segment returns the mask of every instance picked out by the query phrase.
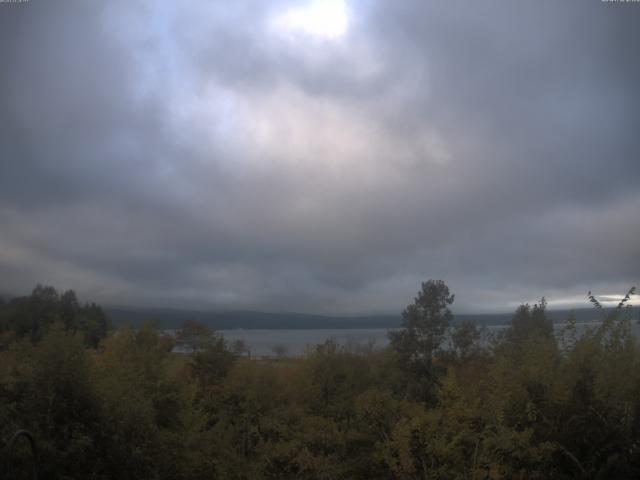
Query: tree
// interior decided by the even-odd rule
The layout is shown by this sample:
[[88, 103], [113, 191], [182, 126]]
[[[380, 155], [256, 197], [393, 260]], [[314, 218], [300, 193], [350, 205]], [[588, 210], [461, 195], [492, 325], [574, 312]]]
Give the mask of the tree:
[[59, 306], [60, 318], [64, 325], [65, 329], [75, 330], [77, 326], [77, 318], [80, 307], [76, 294], [73, 290], [68, 290], [61, 295], [59, 301]]
[[[102, 351], [95, 355], [93, 373], [95, 383], [107, 421], [102, 433], [105, 442], [100, 451], [105, 475], [94, 478], [112, 478], [125, 479], [142, 478], [165, 479], [184, 478], [176, 472], [181, 466], [181, 456], [184, 452], [184, 432], [189, 414], [191, 396], [187, 376], [182, 374], [170, 352], [171, 343], [149, 324], [137, 330], [128, 328], [119, 329], [105, 340]], [[77, 476], [73, 478], [92, 478]]]
[[402, 313], [403, 321], [403, 328], [389, 333], [391, 348], [395, 351], [400, 367], [408, 372], [410, 377], [408, 386], [410, 395], [420, 397], [428, 401], [433, 399], [433, 387], [437, 384], [436, 371], [433, 360], [434, 356], [440, 348], [453, 317], [449, 307], [454, 302], [454, 295], [450, 293], [448, 286], [441, 280], [430, 280], [422, 283], [421, 289], [411, 305], [407, 306]]
[[288, 349], [286, 345], [282, 344], [276, 344], [272, 346], [271, 345], [271, 350], [278, 360], [282, 359], [283, 358], [287, 355], [288, 351]]
[[[6, 428], [12, 433], [19, 428], [27, 428], [37, 440], [42, 478], [96, 478], [101, 452], [100, 440], [103, 429], [101, 403], [91, 378], [91, 357], [87, 354], [80, 335], [75, 335], [65, 329], [59, 323], [51, 326], [41, 340], [36, 345], [23, 341], [13, 347], [7, 360], [14, 365], [8, 377], [0, 378], [0, 405], [7, 407], [6, 427], [2, 424], [2, 430]], [[0, 411], [0, 421], [3, 416]]]
[[553, 323], [546, 315], [546, 299], [543, 297], [538, 304], [534, 304], [532, 308], [529, 304], [524, 304], [519, 306], [516, 311], [509, 327], [505, 332], [506, 341], [516, 346], [520, 346], [532, 336], [537, 336], [549, 339], [554, 338]]
[[442, 280], [430, 280], [422, 283], [422, 287], [414, 301], [414, 303], [406, 307], [402, 313], [403, 321], [403, 328], [389, 333], [390, 341], [393, 348], [397, 353], [410, 362], [421, 360], [430, 359], [440, 347], [453, 316], [448, 307], [454, 300], [454, 295], [449, 293], [449, 289]]
[[469, 321], [466, 321], [461, 324], [456, 326], [451, 333], [451, 338], [453, 350], [458, 359], [463, 360], [467, 359], [480, 350], [481, 332], [473, 322]]
[[183, 325], [176, 333], [176, 341], [178, 345], [187, 351], [192, 352], [196, 352], [205, 348], [213, 342], [214, 342], [217, 336], [215, 332], [205, 325], [196, 321], [188, 320], [183, 323]]
[[227, 344], [223, 337], [215, 334], [210, 343], [195, 351], [189, 364], [193, 375], [202, 389], [206, 389], [221, 382], [221, 381], [229, 372], [237, 360], [237, 354], [228, 348]]
[[238, 339], [233, 342], [231, 346], [231, 350], [239, 357], [240, 357], [246, 354], [247, 357], [251, 357], [251, 351], [247, 343], [242, 339]]
[[31, 295], [14, 298], [0, 308], [0, 332], [7, 333], [2, 337], [19, 339], [28, 338], [35, 343], [39, 342], [52, 326], [56, 323], [60, 323], [63, 329], [72, 333], [81, 332], [86, 345], [95, 348], [102, 339], [106, 337], [109, 327], [108, 318], [100, 306], [92, 303], [81, 306], [74, 291], [69, 290], [60, 295], [52, 286], [43, 286], [39, 284], [34, 289]]
[[109, 322], [107, 316], [99, 305], [92, 303], [80, 308], [77, 317], [77, 323], [76, 328], [83, 333], [86, 344], [92, 348], [96, 348], [101, 340], [106, 337], [109, 329]]

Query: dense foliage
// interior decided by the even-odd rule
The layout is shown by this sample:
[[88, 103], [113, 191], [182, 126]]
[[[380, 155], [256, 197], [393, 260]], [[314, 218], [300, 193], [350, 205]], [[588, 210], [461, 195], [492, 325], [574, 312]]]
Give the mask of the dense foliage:
[[78, 300], [74, 291], [70, 290], [60, 294], [52, 287], [38, 285], [29, 296], [14, 298], [7, 302], [0, 298], [0, 350], [4, 349], [15, 340], [28, 339], [33, 343], [39, 342], [49, 331], [56, 324], [67, 332], [80, 334], [84, 343], [91, 347], [97, 347], [98, 343], [106, 336], [108, 329], [108, 323], [107, 318], [102, 309], [95, 304], [81, 305]]
[[80, 306], [72, 291], [59, 295], [49, 287], [37, 287], [31, 296], [0, 303], [0, 447], [17, 428], [29, 428], [39, 443], [42, 479], [325, 479], [640, 478], [640, 351], [624, 301], [612, 313], [604, 312], [601, 322], [587, 330], [571, 321], [558, 333], [546, 316], [545, 303], [519, 306], [508, 329], [488, 340], [471, 324], [451, 326], [453, 318], [449, 308], [454, 299], [443, 281], [425, 281], [416, 299], [404, 312], [404, 329], [390, 335], [389, 349], [344, 348], [330, 341], [310, 349], [303, 358], [256, 359], [244, 355], [244, 347], [231, 348], [219, 335], [194, 322], [187, 323], [174, 339], [152, 328], [107, 330], [106, 320], [97, 305]]

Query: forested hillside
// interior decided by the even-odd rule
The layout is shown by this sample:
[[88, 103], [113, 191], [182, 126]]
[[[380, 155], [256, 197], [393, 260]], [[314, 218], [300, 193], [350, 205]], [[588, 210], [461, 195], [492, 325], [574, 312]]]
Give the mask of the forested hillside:
[[[329, 479], [640, 478], [640, 348], [630, 329], [635, 315], [628, 307], [629, 296], [615, 309], [606, 312], [592, 296], [593, 310], [601, 322], [579, 337], [571, 319], [560, 336], [554, 335], [545, 301], [517, 308], [507, 329], [487, 342], [473, 323], [459, 323], [452, 328], [454, 296], [442, 281], [423, 282], [414, 303], [402, 312], [403, 328], [391, 334], [387, 350], [348, 349], [329, 342], [310, 349], [304, 357], [257, 361], [226, 344], [224, 339], [201, 323], [189, 322], [171, 339], [152, 327], [109, 329], [101, 309], [95, 305], [80, 305], [72, 291], [60, 294], [50, 287], [37, 287], [31, 295], [0, 304], [0, 450], [6, 458], [6, 443], [16, 429], [27, 428], [38, 443], [41, 479]], [[19, 450], [12, 461], [25, 472], [32, 459], [28, 452]], [[172, 354], [176, 342], [191, 348], [192, 356]], [[453, 349], [443, 349], [445, 336], [452, 336]]]

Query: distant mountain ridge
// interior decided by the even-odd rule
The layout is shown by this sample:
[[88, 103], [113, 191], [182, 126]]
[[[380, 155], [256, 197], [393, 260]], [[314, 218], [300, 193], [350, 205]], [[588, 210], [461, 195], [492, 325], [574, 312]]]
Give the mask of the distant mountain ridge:
[[[278, 313], [247, 311], [207, 311], [158, 308], [104, 307], [105, 311], [115, 326], [126, 326], [139, 327], [146, 323], [153, 323], [157, 328], [170, 329], [178, 328], [187, 320], [197, 321], [217, 330], [240, 329], [354, 329], [377, 328], [399, 328], [402, 324], [401, 315], [334, 316], [299, 313]], [[513, 315], [512, 313], [500, 313], [496, 314], [456, 314], [454, 323], [469, 321], [481, 326], [502, 325], [509, 323]], [[548, 310], [548, 316], [555, 322], [562, 322], [567, 320], [572, 313], [577, 322], [593, 321], [602, 317], [602, 312], [592, 308], [569, 310]], [[637, 306], [630, 310], [632, 315], [637, 318], [640, 311]], [[603, 309], [605, 313], [612, 309]]]

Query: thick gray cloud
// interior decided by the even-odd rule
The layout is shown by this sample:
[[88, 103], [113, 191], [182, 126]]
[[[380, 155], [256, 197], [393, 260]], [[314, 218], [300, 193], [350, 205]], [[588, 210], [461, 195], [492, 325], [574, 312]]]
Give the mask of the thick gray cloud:
[[450, 2], [347, 0], [198, 2], [33, 0], [0, 8], [0, 293], [25, 293], [38, 281], [77, 290], [82, 297], [107, 303], [303, 311], [323, 313], [396, 312], [410, 300], [424, 278], [444, 278], [457, 294], [458, 310], [500, 311], [545, 295], [556, 305], [574, 305], [590, 290], [606, 295], [622, 293], [638, 280], [640, 268], [640, 91], [639, 33], [640, 5], [594, 1]]

